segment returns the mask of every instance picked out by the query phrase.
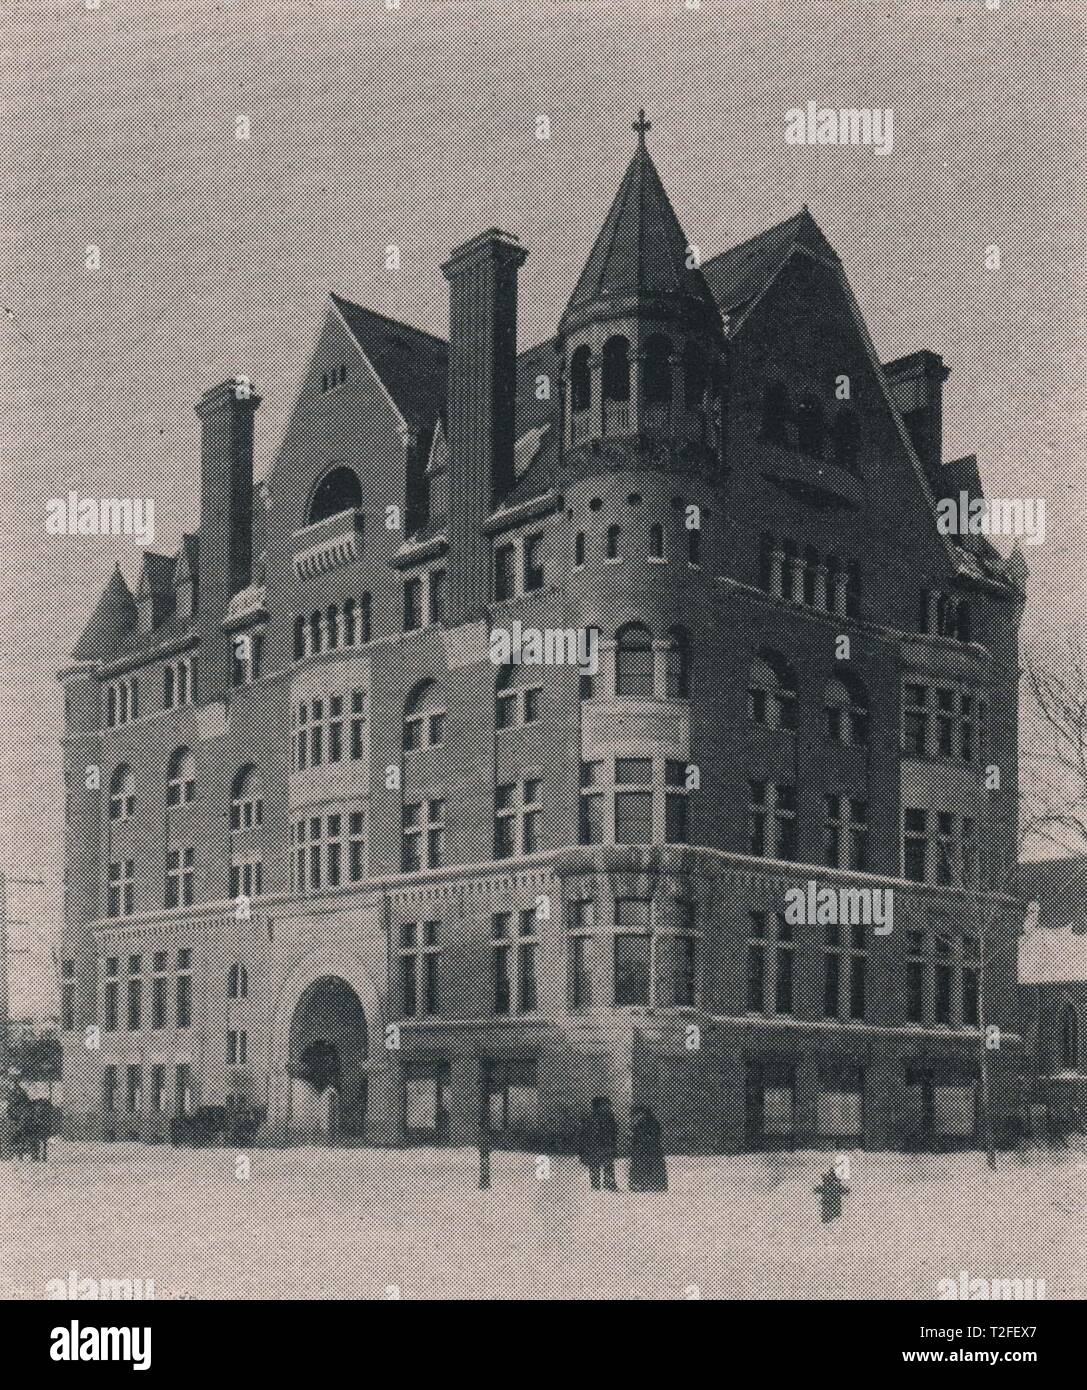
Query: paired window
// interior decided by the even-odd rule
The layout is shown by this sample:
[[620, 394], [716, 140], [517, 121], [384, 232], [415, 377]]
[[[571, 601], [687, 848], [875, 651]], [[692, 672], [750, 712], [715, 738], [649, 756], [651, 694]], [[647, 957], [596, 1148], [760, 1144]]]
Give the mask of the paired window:
[[544, 538], [542, 533], [532, 533], [523, 537], [520, 542], [505, 542], [495, 547], [494, 555], [494, 596], [496, 603], [514, 598], [518, 592], [518, 550], [520, 545], [520, 593], [527, 593], [541, 589], [545, 583], [544, 548]]
[[191, 905], [194, 900], [194, 881], [195, 851], [191, 848], [169, 850], [167, 854], [165, 905], [168, 908]]
[[536, 973], [538, 942], [537, 920], [535, 909], [524, 909], [517, 912], [501, 912], [492, 917], [492, 976], [494, 1013], [500, 1015], [534, 1012], [538, 1008], [537, 977]]
[[131, 916], [134, 911], [134, 860], [128, 859], [110, 862], [108, 872], [107, 913], [109, 917]]
[[966, 643], [972, 642], [972, 620], [971, 607], [967, 599], [932, 589], [922, 589], [920, 597], [919, 629], [922, 634], [941, 636]]
[[412, 872], [439, 867], [445, 862], [446, 804], [444, 798], [404, 804], [402, 815], [402, 872]]
[[495, 813], [494, 854], [497, 859], [513, 857], [519, 853], [526, 855], [536, 853], [539, 847], [539, 822], [541, 811], [541, 782], [539, 778], [531, 778], [518, 783], [514, 782], [498, 785], [495, 790]]
[[769, 1014], [790, 1015], [794, 1012], [795, 946], [793, 928], [782, 913], [752, 912], [749, 916], [749, 928], [746, 963], [746, 1006], [748, 1012]]
[[322, 373], [321, 384], [322, 393], [326, 393], [344, 384], [347, 379], [347, 363], [340, 363], [329, 371]]
[[542, 686], [534, 682], [538, 679], [537, 669], [520, 665], [502, 667], [496, 678], [495, 711], [495, 721], [497, 729], [514, 728], [518, 723], [529, 724], [539, 721], [542, 692]]
[[824, 969], [823, 992], [823, 1017], [830, 1019], [862, 1021], [865, 1017], [867, 984], [867, 942], [864, 924], [841, 925], [827, 924], [824, 928], [823, 965]]
[[409, 1017], [435, 1016], [439, 1012], [438, 971], [440, 923], [434, 922], [403, 924], [400, 929], [398, 952], [402, 1016]]
[[406, 752], [440, 745], [444, 739], [446, 713], [445, 704], [436, 681], [427, 681], [416, 687], [405, 706], [403, 738], [403, 747]]
[[797, 811], [795, 786], [754, 780], [749, 782], [749, 851], [754, 856], [790, 861], [795, 860], [797, 851]]
[[135, 808], [134, 776], [130, 767], [126, 764], [122, 764], [115, 771], [111, 779], [109, 797], [109, 809], [110, 819], [114, 821], [131, 818]]
[[196, 700], [196, 673], [195, 658], [190, 656], [167, 664], [163, 670], [163, 708], [168, 709], [194, 704]]
[[183, 747], [176, 750], [169, 760], [167, 771], [167, 807], [192, 803], [195, 798], [196, 764], [195, 759], [190, 749]]
[[835, 794], [827, 794], [825, 798], [824, 843], [824, 863], [829, 867], [866, 871], [869, 863], [868, 851], [869, 831], [867, 801]]
[[227, 1037], [226, 1060], [228, 1065], [235, 1066], [244, 1066], [247, 1062], [247, 1032], [243, 1030], [228, 1030]]

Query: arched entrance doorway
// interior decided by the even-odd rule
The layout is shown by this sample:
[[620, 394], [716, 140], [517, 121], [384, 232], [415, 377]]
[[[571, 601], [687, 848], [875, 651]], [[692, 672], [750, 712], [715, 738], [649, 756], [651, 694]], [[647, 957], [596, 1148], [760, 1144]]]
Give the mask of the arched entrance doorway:
[[359, 998], [352, 986], [339, 976], [324, 976], [313, 981], [301, 994], [290, 1021], [287, 1068], [291, 1079], [291, 1126], [324, 1138], [363, 1138], [366, 1130], [368, 1033], [366, 1016]]

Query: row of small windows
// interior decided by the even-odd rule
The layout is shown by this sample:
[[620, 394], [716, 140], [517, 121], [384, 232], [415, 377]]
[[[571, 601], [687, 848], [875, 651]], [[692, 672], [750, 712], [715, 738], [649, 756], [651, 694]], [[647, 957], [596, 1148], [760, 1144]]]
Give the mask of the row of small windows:
[[972, 641], [971, 607], [968, 600], [933, 589], [925, 589], [921, 591], [918, 627], [921, 634], [941, 636], [967, 643]]
[[[250, 763], [240, 769], [234, 779], [231, 791], [231, 830], [249, 829], [262, 824], [263, 802], [257, 769]], [[173, 806], [191, 803], [195, 799], [196, 773], [195, 759], [190, 749], [183, 747], [175, 751], [167, 766], [167, 806]], [[129, 764], [120, 764], [110, 780], [109, 803], [110, 819], [116, 821], [127, 819], [134, 815], [136, 802], [134, 774]]]
[[[753, 722], [768, 728], [796, 732], [798, 719], [798, 682], [794, 669], [781, 655], [764, 649], [756, 657], [751, 666], [748, 691], [748, 715]], [[869, 739], [870, 710], [867, 692], [858, 678], [844, 673], [830, 679], [825, 687], [823, 701], [824, 734], [829, 741], [856, 746], [867, 746]]]
[[[652, 334], [645, 342], [641, 353], [643, 398], [646, 404], [670, 404], [672, 400], [675, 351], [672, 342], [664, 334]], [[604, 402], [628, 403], [631, 396], [631, 352], [629, 339], [621, 335], [614, 335], [605, 342], [601, 354], [601, 389]], [[710, 373], [704, 353], [693, 341], [687, 341], [680, 356], [685, 404], [692, 409], [702, 405]], [[592, 401], [592, 355], [590, 346], [583, 344], [573, 352], [570, 363], [571, 408], [575, 414], [589, 409]]]
[[[192, 1022], [192, 953], [190, 948], [177, 949], [174, 978], [175, 994], [174, 1020], [176, 1028], [189, 1028]], [[168, 952], [154, 952], [150, 1000], [150, 1027], [156, 1031], [167, 1027], [170, 976]], [[102, 1008], [99, 1016], [105, 1032], [118, 1031], [120, 1026], [120, 959], [111, 956], [103, 962]], [[143, 1025], [143, 956], [131, 955], [128, 961], [125, 1019], [128, 1031], [139, 1031]]]
[[987, 702], [972, 692], [956, 688], [935, 687], [909, 681], [904, 685], [902, 743], [903, 752], [911, 756], [956, 759], [968, 764], [982, 761], [988, 718]]
[[859, 471], [860, 427], [856, 412], [850, 407], [840, 407], [828, 423], [822, 402], [809, 392], [799, 398], [794, 408], [788, 387], [781, 381], [773, 381], [766, 386], [763, 399], [762, 433], [765, 440], [787, 448], [793, 444], [802, 452], [821, 460], [829, 454], [836, 466], [855, 473]]
[[[143, 1110], [143, 1067], [138, 1063], [127, 1065], [125, 1069], [125, 1112], [133, 1117]], [[191, 1065], [186, 1063], [175, 1066], [175, 1114], [189, 1115], [193, 1112], [194, 1098]], [[166, 1115], [168, 1107], [167, 1086], [167, 1068], [165, 1064], [154, 1064], [151, 1068], [151, 1113]], [[103, 1068], [102, 1085], [102, 1109], [107, 1116], [117, 1113], [119, 1081], [119, 1070], [117, 1064], [108, 1064]]]
[[323, 393], [330, 391], [345, 383], [347, 379], [347, 363], [341, 363], [321, 375], [321, 389]]
[[844, 562], [835, 554], [823, 556], [813, 547], [801, 547], [791, 539], [779, 540], [767, 533], [761, 537], [760, 562], [760, 587], [771, 596], [840, 616], [857, 618], [861, 615], [862, 571], [858, 561]]
[[931, 882], [947, 885], [977, 886], [980, 880], [980, 858], [975, 817], [923, 808], [907, 808], [904, 813], [903, 877], [919, 882]]
[[[623, 559], [623, 528], [616, 523], [608, 527], [605, 534], [604, 558], [609, 561]], [[665, 560], [664, 529], [662, 523], [651, 523], [648, 530], [648, 559]], [[687, 560], [690, 565], [699, 566], [702, 559], [701, 530], [697, 528], [685, 530], [686, 540]], [[586, 534], [580, 530], [574, 536], [574, 564], [579, 567], [586, 563]]]
[[341, 605], [331, 605], [325, 610], [297, 616], [294, 621], [294, 657], [296, 661], [328, 651], [353, 648], [368, 643], [371, 639], [372, 605], [370, 593], [364, 593], [358, 601], [350, 597]]

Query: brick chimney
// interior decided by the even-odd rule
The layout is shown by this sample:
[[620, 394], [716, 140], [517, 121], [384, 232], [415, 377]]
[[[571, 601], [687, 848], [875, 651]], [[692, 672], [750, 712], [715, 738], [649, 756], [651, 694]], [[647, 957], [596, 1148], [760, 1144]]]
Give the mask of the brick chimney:
[[482, 528], [496, 501], [514, 484], [517, 297], [517, 273], [527, 254], [514, 235], [491, 228], [456, 249], [442, 268], [451, 286], [448, 390], [450, 623], [455, 625], [482, 616], [489, 597], [491, 546]]
[[200, 612], [221, 618], [232, 595], [250, 584], [252, 554], [253, 418], [261, 398], [241, 391], [233, 379], [207, 391], [195, 408], [202, 422], [201, 463], [201, 500], [198, 603]]
[[232, 379], [206, 392], [195, 408], [202, 422], [200, 531], [197, 555], [196, 616], [200, 639], [198, 658], [200, 703], [224, 698], [228, 688], [230, 668], [230, 639], [221, 626], [231, 596], [250, 584], [252, 557], [253, 418], [261, 399]]
[[940, 355], [923, 350], [888, 363], [883, 367], [893, 398], [928, 477], [936, 485], [942, 460], [942, 390], [949, 373]]

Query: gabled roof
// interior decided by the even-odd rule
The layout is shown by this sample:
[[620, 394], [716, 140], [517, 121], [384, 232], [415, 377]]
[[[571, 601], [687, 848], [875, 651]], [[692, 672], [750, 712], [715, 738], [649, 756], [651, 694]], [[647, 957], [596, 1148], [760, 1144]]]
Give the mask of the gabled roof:
[[330, 298], [402, 416], [414, 430], [429, 431], [440, 414], [444, 414], [448, 365], [448, 345], [444, 340], [350, 302], [333, 293]]
[[81, 637], [72, 652], [72, 659], [76, 661], [94, 661], [112, 657], [121, 640], [136, 627], [138, 616], [136, 602], [123, 577], [118, 564], [109, 579]]
[[609, 301], [679, 297], [716, 324], [718, 318], [710, 290], [700, 270], [687, 268], [689, 244], [640, 133], [638, 144], [608, 214], [578, 280], [558, 328], [561, 336], [568, 321], [590, 306]]
[[838, 257], [805, 205], [799, 213], [740, 244], [723, 252], [704, 263], [702, 269], [715, 301], [722, 313], [732, 312], [755, 297], [773, 278], [796, 244], [837, 262]]

